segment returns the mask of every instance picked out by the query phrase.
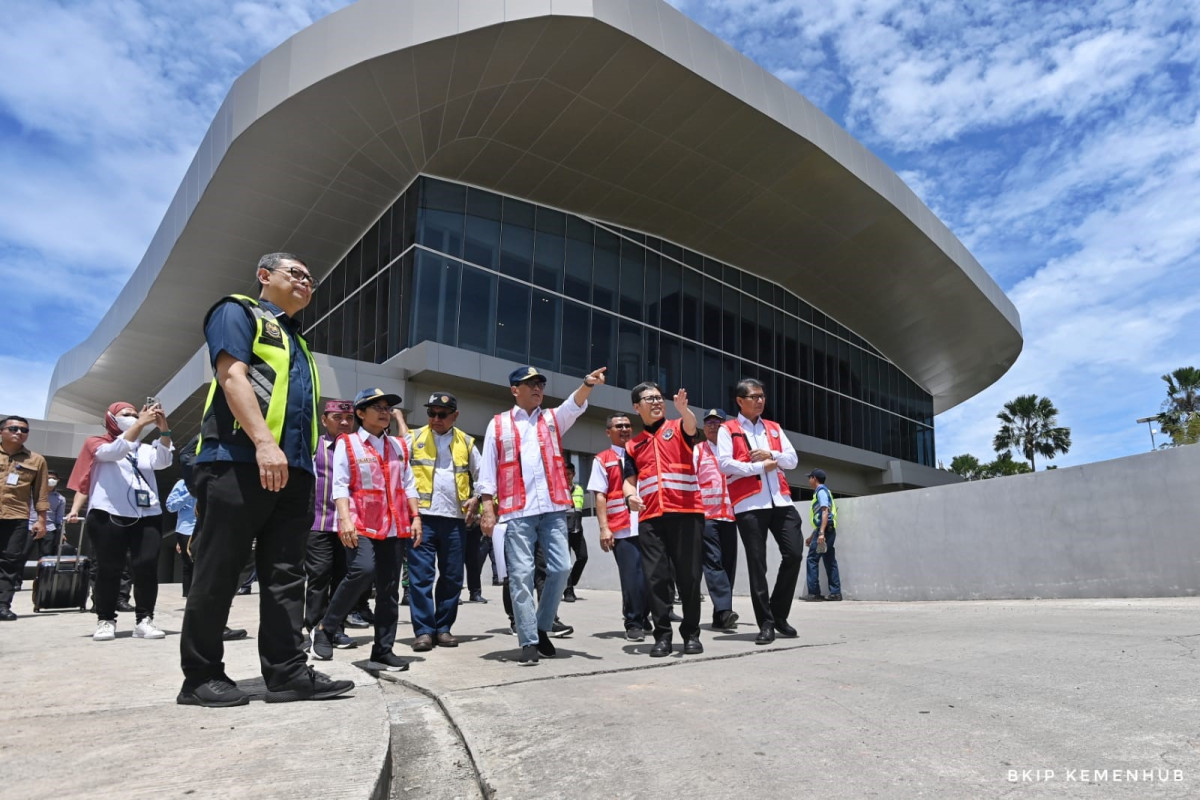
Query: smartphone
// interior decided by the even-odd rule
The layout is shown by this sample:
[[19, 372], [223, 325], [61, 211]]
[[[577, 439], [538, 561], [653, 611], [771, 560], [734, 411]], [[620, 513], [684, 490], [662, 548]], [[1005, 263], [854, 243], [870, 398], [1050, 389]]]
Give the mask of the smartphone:
[[160, 406], [161, 404], [160, 400], [156, 397], [152, 396], [147, 396], [145, 405], [148, 407]]

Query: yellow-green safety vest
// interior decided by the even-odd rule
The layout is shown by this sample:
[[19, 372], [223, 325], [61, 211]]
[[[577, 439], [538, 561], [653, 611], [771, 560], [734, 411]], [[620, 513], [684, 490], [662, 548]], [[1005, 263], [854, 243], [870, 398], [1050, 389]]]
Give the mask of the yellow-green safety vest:
[[[249, 378], [266, 424], [277, 444], [281, 444], [287, 405], [291, 351], [291, 339], [282, 329], [275, 316], [261, 307], [258, 300], [249, 296], [233, 294], [215, 304], [205, 317], [205, 326], [214, 309], [227, 299], [236, 301], [249, 311], [255, 322], [251, 361], [248, 365]], [[230, 439], [238, 435], [248, 438], [229, 408], [215, 375], [207, 396], [202, 418], [201, 433], [196, 448], [197, 455], [205, 438]], [[297, 334], [297, 341], [310, 369], [313, 387], [311, 448], [314, 454], [319, 436], [317, 404], [320, 393], [319, 374], [314, 360], [303, 337]], [[223, 432], [220, 419], [223, 415], [232, 420], [232, 429]]]
[[[811, 517], [814, 530], [820, 531], [820, 513], [818, 503], [817, 493], [814, 492], [811, 508]], [[829, 525], [831, 527], [836, 528], [837, 511], [835, 502], [831, 491], [822, 484], [818, 489], [825, 488], [828, 493], [830, 502]]]
[[[412, 449], [410, 462], [417, 490], [419, 507], [427, 510], [432, 504], [434, 477], [437, 455], [437, 449], [434, 430], [427, 425], [412, 433]], [[452, 428], [451, 455], [456, 486], [460, 507], [471, 497], [472, 485], [470, 471], [470, 455], [475, 440], [457, 428]]]

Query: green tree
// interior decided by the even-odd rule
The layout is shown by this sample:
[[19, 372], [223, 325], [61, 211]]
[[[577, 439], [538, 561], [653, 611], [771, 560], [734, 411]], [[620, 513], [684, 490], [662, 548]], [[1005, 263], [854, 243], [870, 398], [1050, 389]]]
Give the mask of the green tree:
[[972, 455], [968, 454], [963, 454], [953, 458], [950, 465], [950, 471], [959, 476], [967, 480], [977, 480], [981, 478], [981, 465], [978, 459]]
[[1033, 471], [1031, 466], [1023, 462], [1014, 460], [1010, 452], [999, 453], [995, 460], [982, 466], [980, 472], [980, 478], [990, 478], [1029, 473]]
[[1058, 411], [1050, 400], [1033, 394], [1020, 396], [1004, 405], [1004, 410], [997, 415], [1002, 424], [993, 442], [995, 450], [1002, 456], [1016, 449], [1027, 459], [1031, 471], [1036, 469], [1034, 455], [1040, 455], [1048, 459], [1054, 458], [1057, 453], [1068, 453], [1071, 443], [1069, 428], [1057, 426]]
[[1173, 445], [1192, 444], [1200, 439], [1200, 393], [1200, 369], [1189, 366], [1179, 368], [1167, 375], [1163, 375], [1162, 379], [1167, 385], [1167, 398], [1163, 403], [1159, 419], [1162, 430], [1170, 436]]

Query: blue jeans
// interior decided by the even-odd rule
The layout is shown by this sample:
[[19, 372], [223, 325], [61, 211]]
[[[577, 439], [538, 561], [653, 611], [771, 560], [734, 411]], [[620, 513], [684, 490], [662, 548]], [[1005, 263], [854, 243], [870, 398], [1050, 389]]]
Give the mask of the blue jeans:
[[827, 527], [826, 534], [827, 551], [823, 554], [817, 553], [818, 537], [817, 531], [813, 532], [807, 555], [807, 582], [808, 594], [814, 596], [820, 595], [818, 561], [824, 560], [829, 594], [834, 595], [841, 595], [839, 572], [835, 554], [836, 529]]
[[[553, 512], [508, 520], [504, 543], [506, 563], [520, 647], [538, 643], [538, 631], [551, 631], [571, 567], [569, 555], [566, 512]], [[546, 556], [546, 577], [541, 596], [535, 607], [534, 592], [535, 549], [540, 544]]]
[[432, 635], [449, 632], [456, 620], [463, 578], [465, 528], [463, 519], [422, 515], [422, 544], [408, 551], [410, 614], [414, 635]]

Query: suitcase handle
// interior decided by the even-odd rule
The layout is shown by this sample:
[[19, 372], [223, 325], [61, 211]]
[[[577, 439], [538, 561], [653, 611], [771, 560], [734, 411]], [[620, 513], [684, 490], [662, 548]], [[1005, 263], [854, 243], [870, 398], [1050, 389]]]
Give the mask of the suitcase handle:
[[[83, 556], [86, 528], [86, 514], [80, 521], [80, 541], [77, 550], [77, 558]], [[66, 532], [68, 523], [64, 522], [62, 529], [62, 534], [59, 538], [57, 550], [57, 563], [62, 564], [62, 549], [67, 537]], [[67, 571], [65, 570], [58, 570], [56, 567], [56, 571]], [[74, 571], [73, 567], [70, 571]]]

